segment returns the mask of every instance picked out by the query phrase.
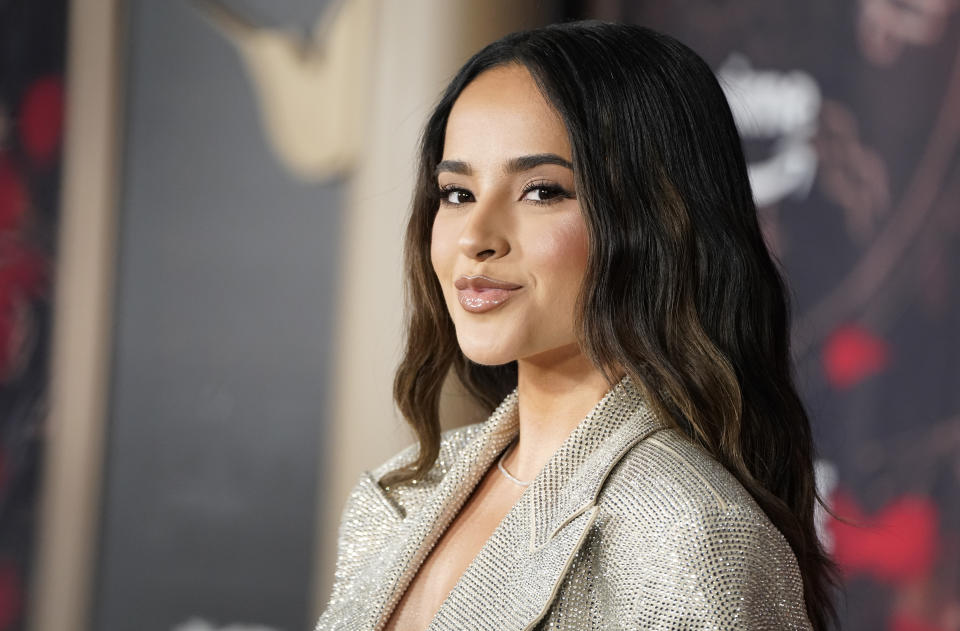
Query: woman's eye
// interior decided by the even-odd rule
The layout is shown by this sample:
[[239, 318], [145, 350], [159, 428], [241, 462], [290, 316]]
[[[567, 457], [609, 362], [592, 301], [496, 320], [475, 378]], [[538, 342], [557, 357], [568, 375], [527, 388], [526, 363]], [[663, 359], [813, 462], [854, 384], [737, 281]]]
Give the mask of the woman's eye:
[[448, 205], [459, 205], [467, 202], [472, 201], [472, 195], [466, 190], [459, 188], [446, 188], [440, 190], [440, 197], [441, 203]]
[[[537, 204], [550, 204], [558, 202], [566, 198], [571, 198], [575, 197], [559, 186], [545, 184], [535, 185], [526, 188], [521, 199]], [[438, 192], [440, 203], [445, 206], [458, 206], [475, 201], [473, 194], [465, 189], [453, 186], [440, 187]]]
[[538, 185], [528, 188], [524, 193], [523, 199], [537, 203], [548, 203], [558, 201], [562, 198], [572, 198], [572, 196], [560, 187], [549, 185]]

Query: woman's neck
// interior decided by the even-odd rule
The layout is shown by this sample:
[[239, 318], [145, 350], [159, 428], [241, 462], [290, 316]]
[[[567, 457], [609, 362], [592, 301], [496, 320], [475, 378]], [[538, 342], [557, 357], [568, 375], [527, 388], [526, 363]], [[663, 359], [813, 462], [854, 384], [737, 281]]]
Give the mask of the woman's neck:
[[610, 389], [610, 385], [575, 344], [530, 358], [518, 360], [518, 404], [519, 440], [503, 462], [512, 475], [522, 480], [532, 480], [583, 418]]

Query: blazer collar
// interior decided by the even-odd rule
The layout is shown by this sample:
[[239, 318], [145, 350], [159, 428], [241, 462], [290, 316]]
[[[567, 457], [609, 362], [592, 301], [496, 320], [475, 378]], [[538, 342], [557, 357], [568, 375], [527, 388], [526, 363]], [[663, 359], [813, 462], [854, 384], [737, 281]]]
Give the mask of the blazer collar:
[[[663, 426], [646, 404], [639, 390], [626, 375], [594, 407], [570, 434], [527, 488], [511, 511], [521, 511], [527, 518], [529, 530], [528, 549], [514, 551], [525, 556], [545, 554], [569, 559], [577, 551], [596, 513], [592, 508], [608, 475], [620, 459], [636, 444]], [[375, 628], [381, 628], [425, 558], [461, 508], [479, 481], [519, 431], [516, 388], [501, 403], [481, 426], [479, 431], [457, 455], [456, 460], [421, 507], [405, 516], [396, 537], [397, 549], [382, 557], [385, 564], [381, 587], [370, 603], [369, 619]], [[552, 594], [569, 563], [550, 563], [558, 574], [549, 578], [546, 594]], [[466, 570], [464, 576], [484, 561], [484, 553], [493, 554], [484, 547]], [[454, 605], [460, 586], [459, 582], [437, 614]], [[535, 609], [550, 604], [547, 597], [545, 602], [527, 604]], [[554, 550], [548, 550], [555, 538], [559, 539]], [[538, 573], [537, 580], [547, 578]]]
[[594, 407], [561, 445], [533, 481], [528, 490], [532, 504], [530, 550], [535, 550], [545, 545], [567, 523], [594, 505], [604, 483], [612, 469], [632, 447], [655, 431], [664, 427], [659, 420], [647, 406], [638, 388], [626, 375]]

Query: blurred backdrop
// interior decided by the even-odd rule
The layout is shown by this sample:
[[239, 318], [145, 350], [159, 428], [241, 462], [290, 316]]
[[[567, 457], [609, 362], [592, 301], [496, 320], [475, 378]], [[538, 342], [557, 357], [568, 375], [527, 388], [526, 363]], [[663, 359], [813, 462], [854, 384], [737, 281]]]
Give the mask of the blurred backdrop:
[[[184, 631], [308, 629], [326, 602], [332, 578], [336, 529], [345, 496], [358, 476], [414, 440], [391, 402], [391, 378], [401, 348], [400, 252], [420, 127], [448, 78], [480, 46], [510, 31], [569, 19], [598, 18], [642, 24], [672, 34], [702, 54], [722, 80], [740, 129], [765, 233], [793, 291], [796, 371], [814, 423], [819, 450], [818, 485], [844, 524], [822, 513], [819, 532], [845, 573], [844, 630], [953, 631], [960, 629], [960, 23], [958, 0], [760, 1], [522, 0], [0, 0], [0, 630]], [[450, 379], [443, 404], [450, 427], [485, 419]]]

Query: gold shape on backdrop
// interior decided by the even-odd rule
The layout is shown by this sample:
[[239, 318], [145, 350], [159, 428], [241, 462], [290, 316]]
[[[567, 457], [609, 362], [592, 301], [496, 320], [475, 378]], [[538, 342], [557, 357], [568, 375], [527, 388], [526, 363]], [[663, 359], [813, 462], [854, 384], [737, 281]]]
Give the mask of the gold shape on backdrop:
[[348, 171], [354, 166], [361, 143], [364, 118], [371, 91], [371, 52], [373, 41], [374, 0], [344, 0], [331, 2], [307, 37], [289, 29], [257, 25], [221, 0], [193, 0], [193, 5], [239, 52], [256, 92], [263, 127], [271, 147], [282, 164], [296, 177], [311, 182], [324, 181]]

